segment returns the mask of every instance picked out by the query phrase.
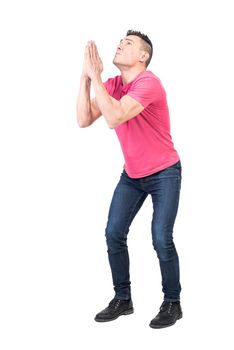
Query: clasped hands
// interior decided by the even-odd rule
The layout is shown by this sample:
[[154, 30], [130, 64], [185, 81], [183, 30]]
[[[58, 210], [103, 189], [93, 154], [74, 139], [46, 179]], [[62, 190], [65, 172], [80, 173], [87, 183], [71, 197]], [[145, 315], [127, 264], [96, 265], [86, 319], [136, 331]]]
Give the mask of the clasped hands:
[[89, 78], [89, 79], [93, 80], [96, 78], [100, 78], [100, 76], [103, 70], [103, 64], [98, 53], [97, 47], [94, 41], [89, 41], [86, 46], [85, 50], [83, 68], [82, 75]]

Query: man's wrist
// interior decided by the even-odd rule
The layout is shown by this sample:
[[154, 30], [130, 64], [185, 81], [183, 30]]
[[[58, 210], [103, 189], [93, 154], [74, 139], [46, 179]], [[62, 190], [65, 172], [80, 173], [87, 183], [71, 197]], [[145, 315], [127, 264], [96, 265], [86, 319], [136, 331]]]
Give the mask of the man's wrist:
[[94, 84], [102, 84], [102, 82], [101, 75], [94, 75], [92, 78], [93, 85]]
[[91, 80], [87, 75], [83, 74], [81, 74], [80, 80], [87, 81], [87, 82], [91, 82]]

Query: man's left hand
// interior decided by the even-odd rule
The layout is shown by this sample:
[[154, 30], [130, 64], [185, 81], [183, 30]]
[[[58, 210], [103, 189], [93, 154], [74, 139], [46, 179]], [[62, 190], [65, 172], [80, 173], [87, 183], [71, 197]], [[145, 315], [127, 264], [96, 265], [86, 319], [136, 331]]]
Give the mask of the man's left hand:
[[86, 52], [85, 62], [86, 64], [86, 72], [90, 79], [92, 80], [96, 78], [99, 78], [103, 70], [103, 64], [98, 53], [97, 47], [94, 41], [90, 41], [87, 43]]

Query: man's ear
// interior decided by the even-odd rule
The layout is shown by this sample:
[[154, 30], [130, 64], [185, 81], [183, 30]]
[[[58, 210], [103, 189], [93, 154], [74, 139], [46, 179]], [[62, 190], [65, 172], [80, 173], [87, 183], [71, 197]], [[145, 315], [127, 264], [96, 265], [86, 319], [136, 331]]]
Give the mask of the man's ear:
[[149, 57], [149, 53], [145, 51], [143, 51], [140, 56], [140, 57], [139, 61], [143, 63], [147, 61]]

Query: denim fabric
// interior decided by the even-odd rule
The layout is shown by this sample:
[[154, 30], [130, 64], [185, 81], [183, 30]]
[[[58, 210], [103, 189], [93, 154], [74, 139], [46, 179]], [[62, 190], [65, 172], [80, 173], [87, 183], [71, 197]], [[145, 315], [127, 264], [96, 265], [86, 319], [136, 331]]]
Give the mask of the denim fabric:
[[153, 213], [151, 230], [152, 234], [152, 242], [158, 258], [159, 262], [162, 280], [162, 289], [165, 301], [176, 301], [180, 300], [181, 287], [180, 283], [179, 260], [175, 245], [173, 241], [173, 228], [177, 213], [181, 186], [182, 170], [181, 163], [180, 161], [169, 167], [151, 175], [141, 178], [130, 178], [124, 169], [114, 192], [109, 211], [107, 224], [105, 232], [108, 250], [108, 256], [111, 269], [115, 294], [115, 298], [124, 299], [129, 299], [131, 296], [131, 287], [129, 271], [129, 257], [127, 243], [127, 237], [131, 223], [148, 195], [151, 195], [153, 207]]

